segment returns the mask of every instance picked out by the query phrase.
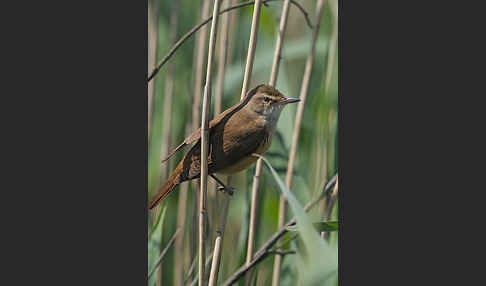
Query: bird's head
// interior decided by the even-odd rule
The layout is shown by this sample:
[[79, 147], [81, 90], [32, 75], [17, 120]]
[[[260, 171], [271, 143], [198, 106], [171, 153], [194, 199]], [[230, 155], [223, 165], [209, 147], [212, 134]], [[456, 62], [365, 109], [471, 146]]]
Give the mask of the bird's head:
[[276, 89], [269, 85], [262, 84], [258, 86], [252, 90], [247, 94], [249, 101], [247, 104], [247, 108], [256, 113], [260, 115], [265, 117], [265, 119], [273, 123], [276, 123], [284, 106], [290, 103], [299, 102], [301, 99], [295, 98], [287, 97], [282, 94]]

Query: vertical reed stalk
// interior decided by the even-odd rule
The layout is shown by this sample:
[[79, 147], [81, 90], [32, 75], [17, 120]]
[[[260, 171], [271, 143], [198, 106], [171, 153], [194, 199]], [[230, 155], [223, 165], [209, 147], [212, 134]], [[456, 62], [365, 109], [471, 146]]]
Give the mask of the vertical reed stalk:
[[227, 194], [223, 194], [222, 209], [220, 215], [220, 220], [215, 241], [211, 270], [209, 281], [209, 286], [215, 286], [217, 282], [222, 252], [222, 241], [226, 224], [229, 204], [229, 197]]
[[[258, 203], [257, 201], [259, 184], [262, 168], [262, 159], [257, 159], [255, 174], [253, 178], [253, 182], [251, 206], [250, 219], [248, 243], [246, 261], [247, 266], [253, 258], [255, 243], [255, 231]], [[289, 10], [290, 4], [290, 0], [285, 0], [282, 10], [282, 14], [280, 20], [279, 32], [276, 43], [269, 85], [275, 86], [277, 80], [281, 55], [282, 46], [286, 29]], [[253, 270], [252, 269], [247, 277], [247, 284], [251, 282], [253, 274]]]
[[[191, 261], [194, 257], [194, 255], [191, 255], [189, 251], [184, 252], [184, 240], [186, 217], [187, 204], [188, 196], [188, 192], [189, 182], [185, 182], [181, 184], [179, 192], [177, 214], [177, 228], [182, 229], [182, 233], [176, 238], [175, 245], [175, 251], [178, 255], [174, 255], [174, 286], [183, 286], [183, 274], [185, 252], [187, 255], [186, 260]], [[186, 131], [185, 129], [186, 138], [190, 133], [190, 124], [189, 121], [186, 125]], [[188, 249], [192, 249], [189, 246]]]
[[[257, 159], [255, 174], [253, 177], [253, 182], [251, 202], [250, 218], [248, 234], [248, 242], [246, 260], [246, 264], [249, 265], [253, 258], [256, 236], [255, 237], [256, 227], [256, 221], [258, 206], [258, 192], [259, 182], [262, 170], [262, 163], [261, 159]], [[254, 273], [253, 269], [251, 269], [246, 277], [245, 285], [250, 285], [253, 277]]]
[[[201, 91], [205, 54], [207, 31], [207, 27], [205, 26], [201, 28], [200, 33], [196, 34], [196, 42], [194, 58], [193, 62], [195, 62], [193, 78], [194, 78], [194, 88], [193, 92], [194, 96], [192, 110], [192, 130], [196, 130], [200, 124], [200, 113]], [[191, 257], [191, 261], [194, 259], [197, 248], [197, 236], [198, 215], [197, 208], [198, 210], [199, 193], [198, 188], [199, 189], [198, 181], [194, 180], [191, 182], [192, 190], [194, 196], [192, 212], [192, 222]], [[209, 16], [209, 10], [210, 0], [202, 0], [202, 6], [200, 12], [200, 21], [202, 21]]]
[[[163, 123], [164, 121], [160, 158], [161, 160], [165, 158], [170, 150], [171, 134], [171, 117], [173, 93], [174, 81], [174, 76], [173, 78], [175, 64], [174, 61], [168, 62], [167, 68], [164, 99], [164, 108]], [[175, 43], [177, 38], [177, 32], [179, 8], [179, 2], [175, 1], [171, 7], [172, 13], [170, 21], [170, 32], [169, 39], [170, 43]], [[166, 164], [162, 164], [160, 179], [161, 183], [165, 179], [166, 179], [168, 175], [167, 173], [170, 169], [170, 164], [169, 162]], [[157, 285], [161, 285], [162, 269], [162, 264], [159, 269]], [[161, 241], [161, 248], [162, 246], [162, 239]], [[179, 237], [183, 235], [177, 236]]]
[[[158, 32], [158, 26], [159, 6], [160, 4], [158, 0], [154, 0], [149, 2], [149, 6], [148, 39], [148, 49], [149, 47], [148, 56], [148, 61], [149, 72], [154, 68], [156, 61], [157, 54]], [[154, 100], [155, 88], [154, 90], [155, 81], [153, 81], [148, 83], [148, 124], [148, 137], [149, 139], [151, 134], [152, 112], [152, 105]], [[153, 271], [157, 271], [156, 281], [156, 285], [160, 285], [162, 271], [162, 267], [158, 267]], [[156, 217], [156, 215], [159, 211], [159, 209], [156, 209], [157, 211], [151, 213]], [[162, 249], [162, 238], [161, 240], [161, 251]]]
[[[226, 56], [229, 61], [232, 61], [235, 48], [236, 44], [237, 31], [239, 23], [238, 21], [239, 17], [240, 9], [234, 9], [230, 14], [230, 29], [228, 37], [228, 41], [227, 56]], [[238, 0], [230, 0], [233, 4], [237, 4]]]
[[[255, 53], [257, 41], [259, 22], [261, 5], [261, 0], [256, 0], [254, 6], [253, 15], [250, 36], [248, 52], [243, 83], [240, 99], [241, 101], [247, 93], [253, 66]], [[253, 250], [254, 241], [254, 227], [252, 229], [252, 225], [254, 226], [255, 222], [255, 216], [256, 210], [255, 205], [253, 202], [251, 205], [250, 222], [248, 244], [246, 263], [248, 263], [252, 259], [251, 255]], [[258, 192], [255, 192], [255, 182], [254, 183], [252, 197], [256, 196]], [[259, 168], [257, 163], [257, 169], [261, 170], [261, 163]], [[258, 176], [253, 179], [258, 181]], [[258, 185], [257, 181], [256, 185]], [[248, 254], [250, 251], [250, 255]]]
[[[159, 9], [158, 0], [149, 1], [148, 11], [149, 15], [148, 28], [148, 62], [149, 74], [154, 67], [156, 63], [156, 59], [158, 27], [158, 21]], [[154, 92], [154, 88], [155, 80], [148, 83], [148, 137], [150, 138], [151, 129], [152, 109], [153, 96]]]
[[[196, 57], [196, 65], [194, 87], [193, 115], [193, 129], [196, 130], [200, 124], [199, 120], [200, 120], [199, 112], [201, 99], [201, 91], [203, 76], [206, 43], [207, 33], [207, 26], [202, 27], [200, 32], [197, 36]], [[210, 0], [203, 0], [203, 4], [201, 12], [201, 22], [209, 16], [209, 10]]]
[[[228, 37], [230, 22], [230, 15], [225, 13], [222, 17], [221, 34], [219, 44], [218, 67], [218, 71], [216, 83], [215, 106], [214, 116], [217, 116], [222, 110], [222, 102], [224, 77], [227, 55]], [[209, 285], [212, 286], [216, 285], [218, 279], [222, 250], [223, 237], [227, 218], [227, 213], [229, 205], [229, 196], [223, 193], [220, 215], [220, 222], [217, 229], [213, 252], [213, 256], [209, 280]], [[234, 0], [229, 0], [228, 7], [233, 5]], [[227, 186], [230, 182], [230, 176], [227, 179]], [[218, 201], [216, 196], [214, 202]]]
[[[226, 67], [227, 55], [228, 39], [230, 23], [230, 13], [226, 13], [222, 15], [221, 29], [221, 33], [219, 43], [218, 66], [218, 70], [216, 82], [215, 97], [215, 105], [214, 114], [215, 116], [221, 113], [222, 109], [222, 102], [224, 78], [225, 71]], [[234, 0], [227, 0], [227, 6], [229, 7], [233, 5]]]
[[[253, 182], [250, 217], [250, 221], [248, 239], [248, 243], [246, 259], [247, 264], [251, 262], [253, 256], [255, 241], [255, 228], [258, 204], [257, 206], [259, 179], [261, 174], [262, 166], [261, 160], [257, 160], [256, 170], [253, 181]], [[253, 66], [253, 62], [257, 39], [259, 19], [259, 14], [261, 6], [261, 1], [256, 1], [255, 3], [251, 29], [249, 49], [242, 90], [241, 97], [242, 100], [247, 91]], [[280, 26], [279, 36], [278, 36], [275, 55], [271, 74], [270, 85], [275, 85], [278, 72], [278, 67], [280, 58], [281, 46], [283, 39], [283, 35], [285, 31], [287, 15], [290, 1], [286, 0], [284, 4]], [[251, 272], [249, 276], [250, 278], [247, 282], [251, 281]]]
[[[196, 180], [191, 181], [191, 191], [193, 195], [192, 206], [191, 210], [192, 214], [191, 238], [190, 243], [191, 241], [191, 261], [195, 261], [197, 257], [198, 247], [198, 221], [199, 217], [198, 213], [199, 205], [199, 194], [200, 196], [199, 187], [199, 183], [200, 179]], [[193, 276], [193, 274], [190, 275]]]
[[[334, 65], [336, 53], [337, 44], [338, 28], [338, 14], [337, 9], [331, 9], [334, 13], [333, 18], [333, 28], [330, 42], [330, 46], [328, 52], [328, 63], [326, 71], [325, 88], [325, 94], [327, 95], [329, 90], [329, 86], [334, 72]], [[330, 1], [329, 5], [333, 8], [338, 4], [334, 1]]]
[[254, 177], [253, 184], [251, 203], [250, 220], [249, 227], [248, 242], [246, 260], [246, 264], [249, 264], [253, 258], [254, 249], [255, 243], [255, 229], [258, 204], [258, 185], [259, 177], [261, 173], [262, 165], [260, 160], [258, 160]]
[[[328, 63], [326, 75], [325, 95], [328, 96], [330, 87], [331, 81], [334, 75], [334, 65], [335, 61], [337, 44], [338, 28], [338, 12], [337, 1], [330, 1], [329, 4], [333, 13], [333, 27], [330, 46], [329, 50]], [[328, 144], [327, 142], [328, 157], [327, 168], [333, 168], [335, 161], [335, 141], [337, 134], [337, 121], [335, 121], [336, 117], [337, 109], [333, 109], [329, 110], [328, 119]]]
[[261, 5], [262, 4], [261, 0], [256, 0], [254, 5], [252, 21], [250, 35], [248, 52], [245, 70], [240, 99], [241, 100], [244, 98], [248, 90], [249, 85], [252, 72], [257, 42], [258, 31]]
[[[221, 25], [219, 25], [218, 56], [217, 54], [217, 74], [215, 91], [214, 110], [214, 117], [221, 113], [222, 105], [222, 94], [223, 82], [225, 67], [227, 45], [229, 17], [228, 13], [226, 13], [221, 16]], [[215, 221], [217, 212], [219, 208], [218, 204], [217, 191], [217, 183], [211, 180], [208, 187], [208, 195], [211, 206], [212, 205], [210, 214], [209, 215], [211, 222]], [[210, 228], [210, 241], [213, 241], [212, 236], [213, 232]], [[225, 2], [232, 2], [231, 0]], [[228, 4], [231, 6], [231, 3]]]
[[180, 187], [178, 201], [177, 220], [176, 227], [182, 231], [180, 235], [176, 238], [175, 245], [174, 266], [174, 286], [182, 286], [182, 278], [184, 262], [184, 254], [183, 246], [185, 230], [184, 226], [185, 226], [186, 213], [185, 213], [187, 201], [188, 182], [183, 182]]
[[254, 6], [252, 21], [249, 44], [248, 53], [245, 70], [242, 89], [240, 99], [243, 99], [247, 93], [250, 82], [250, 78], [252, 73], [254, 57], [256, 48], [258, 32], [261, 4], [262, 0], [256, 0]]
[[[324, 84], [325, 82], [325, 89], [324, 87], [325, 96], [328, 96], [330, 84], [333, 77], [334, 71], [334, 67], [336, 52], [337, 45], [338, 25], [338, 16], [337, 9], [331, 9], [333, 12], [333, 26], [329, 49], [328, 50], [328, 59], [325, 77]], [[329, 160], [328, 160], [330, 149], [331, 144], [329, 143], [333, 140], [331, 130], [331, 112], [328, 111], [328, 126], [325, 133], [327, 141], [325, 150], [326, 156], [324, 162], [324, 168], [325, 172], [324, 175], [327, 176], [327, 170], [329, 166]], [[329, 202], [327, 198], [322, 201], [321, 208], [321, 216], [326, 217], [327, 210]], [[338, 8], [334, 6], [338, 3], [334, 1], [330, 1], [329, 4], [332, 8]], [[326, 233], [322, 231], [321, 235], [324, 239], [326, 237]]]
[[[300, 97], [301, 101], [298, 106], [295, 123], [290, 154], [288, 163], [285, 183], [288, 188], [291, 188], [293, 171], [298, 142], [300, 131], [300, 127], [303, 115], [303, 111], [308, 91], [314, 59], [316, 45], [319, 32], [320, 22], [325, 0], [317, 0], [316, 11], [312, 38], [311, 49], [306, 62], [305, 70], [300, 93]], [[282, 255], [276, 254], [274, 262], [274, 269], [272, 283], [273, 286], [278, 286], [279, 284]], [[285, 222], [287, 197], [281, 195], [279, 207], [279, 215], [278, 228], [281, 228]]]
[[[216, 230], [218, 226], [216, 222], [220, 208], [219, 202], [219, 198], [217, 195], [217, 183], [213, 180], [209, 178], [207, 189], [207, 206], [208, 204], [206, 224], [207, 222], [208, 224], [206, 227], [206, 240], [210, 242], [208, 248], [209, 251], [213, 251], [213, 246], [212, 242], [216, 236]], [[209, 272], [206, 273], [207, 279], [205, 280], [209, 279]]]
[[[164, 122], [162, 139], [161, 154], [161, 161], [165, 158], [170, 151], [171, 139], [171, 121], [174, 84], [175, 64], [174, 60], [167, 63], [166, 81], [165, 86], [164, 103], [164, 107], [163, 122]], [[170, 32], [169, 40], [171, 44], [176, 42], [177, 38], [178, 21], [179, 9], [179, 1], [174, 1], [171, 10], [170, 28]], [[162, 169], [161, 176], [164, 180], [168, 176], [167, 172], [170, 170], [169, 163], [162, 165]]]
[[271, 73], [269, 85], [276, 86], [279, 68], [279, 64], [281, 59], [281, 51], [285, 33], [287, 25], [287, 21], [289, 12], [290, 4], [290, 0], [285, 0], [282, 10], [282, 13], [280, 21], [279, 33], [277, 38]]
[[213, 10], [213, 19], [211, 25], [210, 37], [208, 51], [208, 59], [205, 85], [201, 121], [201, 170], [199, 210], [199, 270], [198, 285], [201, 286], [204, 284], [205, 256], [204, 225], [206, 213], [207, 179], [208, 173], [208, 163], [207, 159], [209, 146], [209, 120], [211, 96], [211, 80], [213, 65], [213, 59], [215, 47], [219, 12], [220, 0], [215, 0]]
[[[214, 118], [222, 112], [222, 104], [224, 77], [226, 66], [228, 46], [228, 36], [230, 24], [230, 13], [226, 13], [221, 16], [221, 25], [219, 25], [218, 56], [217, 60], [218, 62], [217, 74], [215, 91]], [[215, 181], [211, 180], [209, 185], [209, 189], [208, 194], [210, 203], [212, 203], [211, 212], [210, 216], [211, 220], [209, 221], [215, 221], [220, 208], [217, 194], [217, 185]], [[233, 5], [234, 0], [226, 0], [226, 6], [229, 7]], [[212, 236], [215, 232], [211, 231], [211, 241], [213, 241]], [[224, 7], [220, 7], [223, 9]]]

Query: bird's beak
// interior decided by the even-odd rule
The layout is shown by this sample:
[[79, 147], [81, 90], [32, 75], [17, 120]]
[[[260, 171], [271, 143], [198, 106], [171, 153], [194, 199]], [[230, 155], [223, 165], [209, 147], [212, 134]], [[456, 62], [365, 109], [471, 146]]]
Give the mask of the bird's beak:
[[297, 102], [299, 102], [302, 101], [298, 98], [287, 97], [287, 98], [281, 103], [286, 104]]

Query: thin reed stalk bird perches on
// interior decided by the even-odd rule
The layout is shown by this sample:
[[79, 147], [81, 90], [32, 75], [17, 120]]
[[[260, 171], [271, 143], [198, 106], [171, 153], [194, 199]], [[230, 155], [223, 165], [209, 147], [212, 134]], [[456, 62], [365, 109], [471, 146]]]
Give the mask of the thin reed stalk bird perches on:
[[[279, 116], [285, 105], [300, 101], [299, 99], [284, 96], [278, 90], [271, 86], [262, 84], [248, 92], [242, 101], [226, 110], [211, 121], [209, 125], [209, 140], [208, 173], [223, 186], [224, 190], [231, 194], [233, 189], [228, 187], [213, 175], [215, 173], [229, 175], [236, 173], [245, 169], [257, 160], [252, 153], [262, 154], [266, 152], [270, 146]], [[200, 177], [201, 153], [201, 132], [199, 128], [195, 131], [173, 150], [163, 162], [167, 161], [176, 152], [185, 146], [197, 142], [194, 146], [188, 151], [164, 184], [150, 202], [148, 207], [151, 209], [161, 202], [164, 198], [172, 192], [176, 186], [182, 182]]]

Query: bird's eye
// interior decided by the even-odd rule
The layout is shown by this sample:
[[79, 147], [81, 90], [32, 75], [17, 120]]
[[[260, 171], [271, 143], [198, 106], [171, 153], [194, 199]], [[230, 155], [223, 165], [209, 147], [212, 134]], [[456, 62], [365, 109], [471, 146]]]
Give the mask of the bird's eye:
[[270, 97], [264, 97], [264, 102], [268, 103], [272, 100], [271, 99]]

